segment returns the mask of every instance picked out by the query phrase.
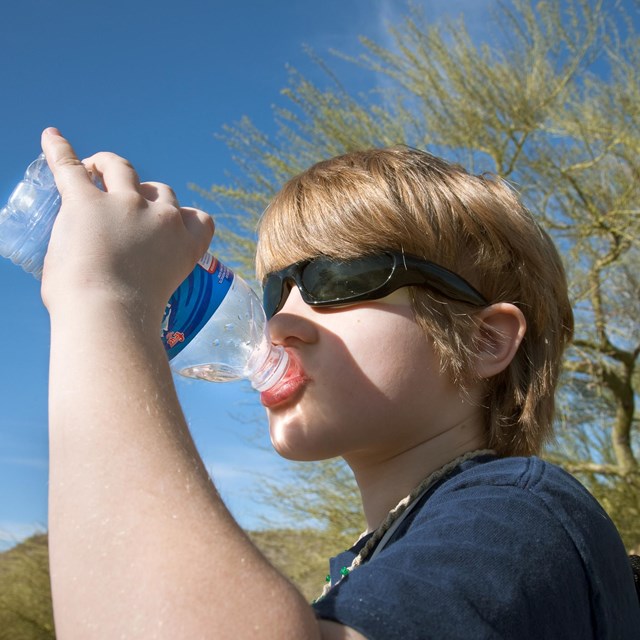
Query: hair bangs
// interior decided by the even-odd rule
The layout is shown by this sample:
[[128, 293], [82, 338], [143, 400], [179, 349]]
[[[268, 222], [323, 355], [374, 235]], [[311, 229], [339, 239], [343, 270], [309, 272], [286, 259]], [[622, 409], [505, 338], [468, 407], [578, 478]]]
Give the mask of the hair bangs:
[[369, 166], [355, 154], [319, 163], [286, 183], [264, 212], [259, 227], [256, 261], [257, 276], [261, 281], [266, 274], [298, 261], [322, 255], [344, 259], [378, 252], [382, 250], [395, 250], [430, 258], [424, 246], [432, 244], [434, 251], [438, 243], [434, 234], [430, 242], [426, 236], [429, 232], [419, 214], [412, 215], [410, 203], [402, 203], [387, 181], [381, 180], [375, 167]]

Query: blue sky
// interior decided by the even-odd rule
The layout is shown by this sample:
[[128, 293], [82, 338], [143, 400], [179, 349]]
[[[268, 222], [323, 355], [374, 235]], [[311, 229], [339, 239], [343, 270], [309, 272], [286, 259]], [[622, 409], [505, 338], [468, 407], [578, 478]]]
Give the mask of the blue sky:
[[[3, 4], [0, 21], [0, 150], [0, 199], [4, 202], [27, 165], [39, 152], [39, 135], [44, 126], [55, 125], [72, 141], [81, 157], [102, 149], [116, 152], [133, 161], [143, 179], [163, 181], [172, 185], [183, 204], [202, 204], [187, 186], [192, 181], [204, 187], [226, 181], [225, 173], [236, 170], [225, 146], [214, 137], [226, 125], [247, 114], [263, 131], [272, 129], [272, 104], [283, 104], [279, 92], [287, 83], [286, 64], [305, 70], [310, 66], [302, 48], [306, 43], [323, 55], [332, 47], [348, 52], [358, 51], [356, 35], [383, 38], [383, 22], [400, 12], [404, 3], [392, 0], [222, 0], [169, 2], [165, 0], [113, 0], [107, 4], [74, 0], [23, 0]], [[49, 334], [48, 317], [40, 299], [38, 283], [7, 260], [0, 259], [0, 332], [2, 348], [0, 376], [0, 549], [37, 529], [47, 528], [47, 375]], [[248, 383], [217, 384], [178, 380], [178, 390], [196, 443], [221, 492], [241, 524], [256, 527], [262, 508], [250, 499], [258, 470], [275, 476], [286, 467], [275, 454], [247, 442], [258, 433], [260, 443], [267, 443], [262, 410]], [[495, 0], [424, 0], [430, 14], [465, 11], [469, 23], [481, 26]], [[355, 69], [341, 76], [347, 86], [360, 86], [361, 79]]]

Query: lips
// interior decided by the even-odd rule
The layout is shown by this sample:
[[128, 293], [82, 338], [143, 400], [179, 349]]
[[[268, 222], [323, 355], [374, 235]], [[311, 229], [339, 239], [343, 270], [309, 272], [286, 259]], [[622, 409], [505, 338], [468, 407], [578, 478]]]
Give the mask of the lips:
[[298, 360], [291, 351], [287, 350], [289, 357], [289, 365], [281, 381], [271, 388], [261, 393], [260, 396], [261, 403], [267, 408], [273, 408], [293, 399], [306, 385], [309, 379], [304, 372], [301, 365]]

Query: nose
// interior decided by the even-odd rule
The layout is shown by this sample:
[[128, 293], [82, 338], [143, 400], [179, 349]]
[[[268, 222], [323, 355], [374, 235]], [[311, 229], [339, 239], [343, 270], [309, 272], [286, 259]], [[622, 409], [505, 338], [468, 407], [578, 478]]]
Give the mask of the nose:
[[303, 301], [297, 286], [290, 287], [282, 308], [268, 321], [269, 333], [273, 343], [286, 345], [296, 341], [311, 343], [316, 342], [318, 335], [318, 325], [312, 320], [312, 309]]

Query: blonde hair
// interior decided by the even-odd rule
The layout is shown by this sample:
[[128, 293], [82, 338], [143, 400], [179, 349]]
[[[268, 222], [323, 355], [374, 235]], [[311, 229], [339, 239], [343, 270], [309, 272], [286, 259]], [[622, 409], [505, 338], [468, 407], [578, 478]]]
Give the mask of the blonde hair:
[[[517, 354], [507, 369], [487, 382], [485, 404], [488, 445], [502, 455], [530, 455], [538, 452], [552, 431], [555, 392], [563, 350], [573, 334], [573, 319], [564, 270], [555, 246], [507, 184], [496, 177], [472, 175], [461, 167], [416, 149], [397, 147], [352, 152], [314, 165], [285, 184], [264, 213], [260, 223], [256, 270], [259, 277], [297, 261], [321, 255], [346, 258], [388, 250], [402, 251], [431, 260], [461, 275], [479, 290], [490, 303], [512, 302], [522, 310], [527, 322], [527, 331]], [[409, 288], [416, 318], [434, 344], [443, 371], [462, 387], [472, 380], [473, 362], [479, 346], [471, 337], [477, 335], [474, 308], [422, 287]]]

